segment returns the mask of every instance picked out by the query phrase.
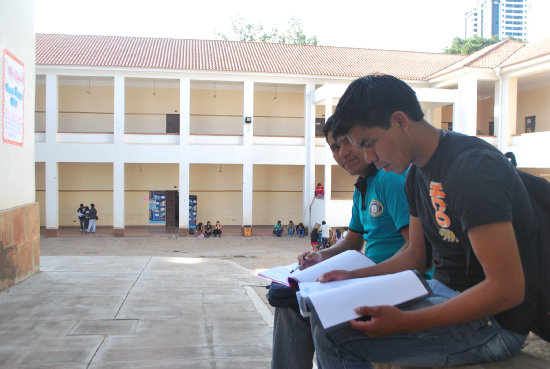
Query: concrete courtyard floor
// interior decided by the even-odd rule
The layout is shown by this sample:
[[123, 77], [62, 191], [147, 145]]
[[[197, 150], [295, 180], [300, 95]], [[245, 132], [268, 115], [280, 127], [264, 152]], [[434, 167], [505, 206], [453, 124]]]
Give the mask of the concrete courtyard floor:
[[293, 262], [299, 252], [310, 248], [307, 239], [263, 236], [233, 236], [205, 239], [172, 236], [116, 238], [100, 235], [64, 236], [57, 238], [41, 238], [41, 272], [0, 294], [0, 368], [50, 369], [165, 368], [270, 368], [273, 316], [264, 301], [267, 281], [255, 275], [258, 270]]
[[[265, 299], [267, 281], [255, 275], [260, 270], [294, 262], [298, 253], [310, 249], [309, 239], [263, 236], [244, 237], [234, 234], [220, 238], [201, 239], [162, 234], [113, 238], [107, 232], [85, 235], [69, 230], [60, 233], [60, 238], [41, 238], [41, 272], [16, 286], [0, 293], [0, 369], [97, 369], [210, 368], [223, 369], [270, 368], [273, 315]], [[539, 357], [550, 358], [548, 344], [533, 337], [525, 350]]]

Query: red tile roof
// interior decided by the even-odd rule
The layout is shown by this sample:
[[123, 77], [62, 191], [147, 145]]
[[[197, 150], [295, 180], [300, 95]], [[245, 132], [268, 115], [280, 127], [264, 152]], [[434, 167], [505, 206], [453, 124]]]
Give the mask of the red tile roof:
[[336, 47], [248, 42], [155, 38], [46, 34], [36, 34], [36, 66], [56, 65], [65, 66], [107, 67], [235, 72], [246, 73], [266, 73], [296, 75], [340, 77], [357, 77], [373, 73], [387, 73], [406, 80], [421, 80], [465, 58], [463, 55]]
[[550, 39], [545, 39], [537, 42], [529, 43], [519, 50], [502, 64], [502, 67], [505, 67], [524, 62], [536, 58], [550, 55]]
[[484, 48], [470, 55], [450, 66], [438, 72], [431, 76], [432, 78], [438, 76], [450, 73], [465, 67], [491, 69], [498, 67], [519, 50], [525, 46], [525, 44], [518, 41], [507, 39]]

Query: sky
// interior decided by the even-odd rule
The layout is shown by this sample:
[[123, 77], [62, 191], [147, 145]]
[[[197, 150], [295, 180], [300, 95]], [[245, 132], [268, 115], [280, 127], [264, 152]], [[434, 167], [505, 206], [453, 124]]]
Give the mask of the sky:
[[267, 31], [275, 27], [282, 31], [286, 30], [291, 16], [300, 19], [306, 37], [316, 36], [320, 45], [433, 52], [440, 52], [451, 44], [454, 37], [464, 38], [464, 13], [475, 7], [476, 0], [281, 0], [274, 1], [254, 0], [98, 0], [91, 1], [76, 0], [35, 0], [35, 32], [40, 33], [54, 33], [158, 37], [196, 39], [220, 39], [216, 33], [230, 33], [233, 20], [241, 16], [248, 24], [261, 24]]

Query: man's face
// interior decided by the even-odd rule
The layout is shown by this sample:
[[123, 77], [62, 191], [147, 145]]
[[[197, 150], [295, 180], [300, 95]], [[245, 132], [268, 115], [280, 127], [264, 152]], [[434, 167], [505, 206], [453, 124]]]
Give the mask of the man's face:
[[363, 151], [364, 159], [366, 163], [373, 163], [378, 169], [382, 169], [400, 174], [406, 171], [412, 161], [412, 158], [408, 149], [407, 141], [401, 125], [392, 118], [390, 129], [386, 129], [379, 127], [367, 128], [357, 124], [348, 132], [347, 137], [354, 147], [359, 148]]
[[332, 152], [334, 158], [338, 165], [352, 175], [364, 175], [367, 170], [368, 166], [363, 157], [363, 153], [361, 149], [355, 147], [351, 144], [346, 136], [342, 136], [335, 140], [331, 132], [328, 133], [327, 141]]

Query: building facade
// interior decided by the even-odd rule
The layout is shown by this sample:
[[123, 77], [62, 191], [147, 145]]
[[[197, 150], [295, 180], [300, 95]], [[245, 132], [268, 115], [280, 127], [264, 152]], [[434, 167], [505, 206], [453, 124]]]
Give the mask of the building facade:
[[2, 106], [0, 130], [0, 275], [0, 291], [24, 280], [39, 271], [40, 261], [39, 208], [35, 200], [35, 151], [34, 134], [35, 66], [34, 2], [30, 0], [24, 0], [16, 2], [5, 2], [0, 13], [0, 69], [2, 73]]
[[[184, 235], [194, 223], [219, 220], [226, 225], [270, 225], [278, 220], [302, 222], [308, 227], [323, 219], [333, 226], [345, 226], [349, 220], [354, 179], [337, 167], [320, 131], [325, 118], [331, 115], [340, 96], [351, 81], [369, 73], [388, 73], [403, 79], [416, 91], [428, 121], [436, 126], [482, 137], [503, 151], [514, 151], [520, 165], [537, 174], [545, 176], [549, 169], [546, 140], [550, 131], [550, 110], [546, 101], [550, 88], [549, 47], [550, 43], [527, 45], [509, 39], [468, 57], [442, 54], [313, 46], [217, 41], [62, 35], [37, 35], [36, 110], [36, 197], [42, 206], [40, 217], [48, 235], [55, 236], [59, 227], [76, 226], [76, 209], [80, 203], [95, 203], [100, 215], [99, 225], [112, 227], [115, 235], [124, 235], [125, 228], [132, 226], [176, 227]], [[325, 200], [314, 199], [314, 187], [320, 181], [325, 187]], [[522, 123], [528, 117], [535, 117], [527, 127]]]
[[529, 41], [529, 24], [528, 20], [530, 5], [530, 0], [479, 0], [475, 8], [465, 14], [465, 38], [476, 36], [487, 39], [496, 36], [501, 40], [511, 38]]

